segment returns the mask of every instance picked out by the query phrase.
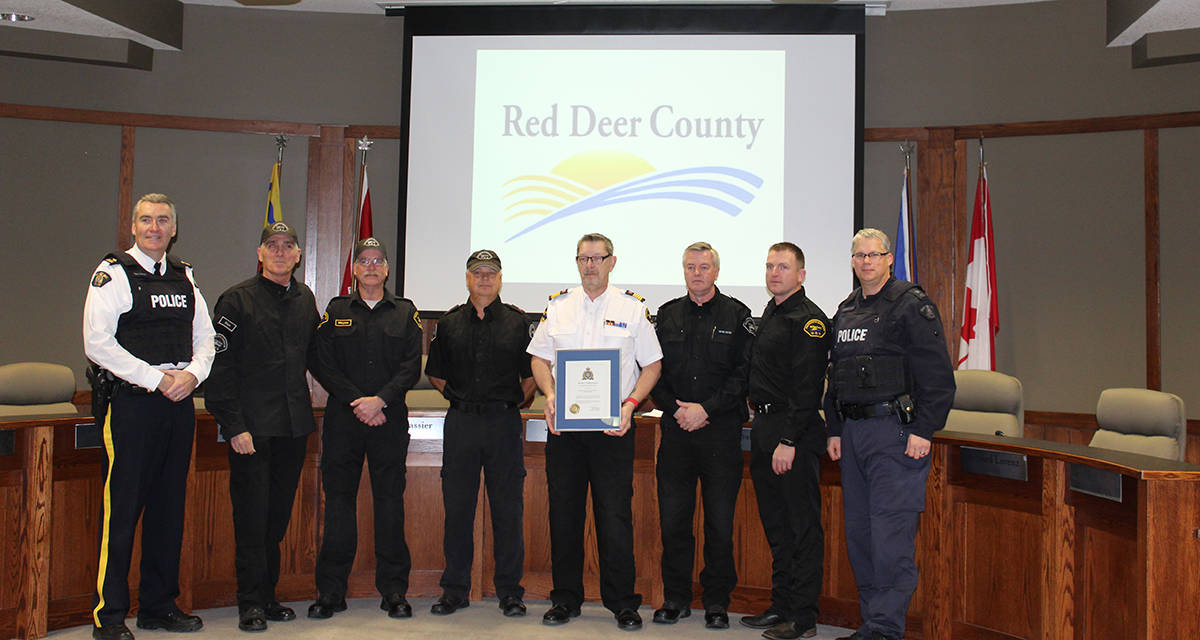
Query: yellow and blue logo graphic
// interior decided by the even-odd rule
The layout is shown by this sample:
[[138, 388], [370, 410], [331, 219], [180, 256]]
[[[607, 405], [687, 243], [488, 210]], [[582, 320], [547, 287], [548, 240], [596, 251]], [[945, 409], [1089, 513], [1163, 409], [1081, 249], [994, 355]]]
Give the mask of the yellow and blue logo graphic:
[[520, 220], [529, 222], [505, 240], [510, 241], [553, 222], [584, 212], [638, 201], [655, 200], [681, 201], [736, 217], [753, 201], [764, 181], [755, 173], [729, 166], [699, 166], [661, 171], [639, 156], [621, 151], [594, 150], [576, 154], [564, 160], [544, 175], [521, 175], [504, 182], [505, 222]]

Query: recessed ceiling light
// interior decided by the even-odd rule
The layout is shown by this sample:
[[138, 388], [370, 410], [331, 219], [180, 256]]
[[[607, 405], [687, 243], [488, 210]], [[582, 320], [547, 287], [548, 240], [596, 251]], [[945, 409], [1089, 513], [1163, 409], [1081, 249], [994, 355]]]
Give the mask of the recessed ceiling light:
[[0, 21], [5, 22], [26, 22], [34, 19], [32, 16], [24, 14], [8, 12], [0, 12]]

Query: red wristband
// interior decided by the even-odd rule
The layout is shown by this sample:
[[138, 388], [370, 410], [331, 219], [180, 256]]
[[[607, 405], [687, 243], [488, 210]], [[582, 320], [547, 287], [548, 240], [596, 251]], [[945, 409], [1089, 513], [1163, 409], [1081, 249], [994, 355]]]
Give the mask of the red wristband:
[[633, 403], [634, 407], [636, 408], [640, 403], [639, 401], [634, 398], [635, 397], [630, 396], [625, 399], [622, 403], [626, 403], [629, 402]]

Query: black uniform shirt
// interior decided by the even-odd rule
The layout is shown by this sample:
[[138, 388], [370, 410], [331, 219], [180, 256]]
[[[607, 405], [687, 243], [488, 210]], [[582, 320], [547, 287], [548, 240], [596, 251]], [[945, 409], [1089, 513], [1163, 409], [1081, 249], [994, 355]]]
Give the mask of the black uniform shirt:
[[[749, 371], [748, 391], [751, 402], [757, 405], [770, 404], [786, 405], [787, 419], [779, 437], [797, 441], [801, 436], [816, 448], [824, 449], [824, 425], [819, 415], [830, 340], [828, 318], [815, 303], [808, 299], [802, 287], [778, 306], [773, 297], [767, 304], [753, 341]], [[772, 406], [772, 414], [778, 409]]]
[[407, 415], [405, 395], [419, 380], [422, 343], [422, 329], [415, 305], [407, 299], [385, 294], [372, 310], [356, 292], [331, 299], [317, 332], [318, 361], [317, 374], [322, 384], [331, 395], [331, 401], [347, 405], [360, 397], [378, 396], [387, 404], [388, 414]]
[[532, 377], [530, 357], [526, 352], [531, 335], [529, 318], [521, 309], [497, 299], [484, 308], [484, 318], [479, 318], [475, 308], [469, 301], [453, 308], [437, 322], [435, 337], [430, 345], [425, 374], [448, 381], [442, 394], [453, 402], [503, 402], [518, 405], [525, 399], [520, 381]]
[[[931, 439], [934, 431], [942, 429], [952, 404], [956, 388], [940, 316], [935, 303], [919, 288], [891, 277], [877, 295], [864, 296], [858, 288], [839, 306], [833, 322], [836, 340], [830, 353], [835, 366], [839, 358], [870, 354], [861, 352], [860, 346], [867, 345], [871, 351], [902, 351], [910, 387], [909, 391], [916, 408], [915, 421], [904, 427], [924, 439]], [[841, 436], [842, 423], [836, 413], [836, 394], [832, 384], [824, 402], [829, 436]], [[867, 341], [852, 330], [868, 328]], [[870, 332], [882, 324], [881, 333], [873, 336]]]
[[658, 309], [656, 331], [663, 353], [662, 375], [651, 393], [655, 403], [665, 416], [671, 416], [678, 408], [677, 400], [699, 403], [709, 415], [711, 423], [718, 420], [735, 424], [740, 435], [740, 426], [748, 417], [746, 403], [747, 368], [752, 338], [749, 308], [738, 300], [717, 291], [713, 298], [699, 306], [688, 296], [672, 299]]
[[312, 432], [315, 428], [306, 370], [315, 364], [315, 332], [319, 320], [313, 294], [308, 287], [292, 278], [287, 288], [258, 275], [229, 288], [218, 300], [213, 313], [217, 352], [210, 377], [205, 387], [206, 408], [216, 419], [226, 440], [248, 430], [254, 436], [276, 436], [299, 437]]

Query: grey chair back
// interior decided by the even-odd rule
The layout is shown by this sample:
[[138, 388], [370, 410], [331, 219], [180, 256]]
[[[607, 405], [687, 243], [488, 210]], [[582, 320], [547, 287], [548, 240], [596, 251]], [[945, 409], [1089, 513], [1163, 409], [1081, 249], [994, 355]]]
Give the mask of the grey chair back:
[[960, 370], [954, 372], [957, 389], [952, 407], [945, 426], [945, 430], [1017, 437], [1023, 436], [1023, 394], [1021, 382], [1017, 378], [998, 372], [983, 370]]
[[1114, 388], [1103, 390], [1098, 401], [1096, 417], [1099, 428], [1089, 444], [1093, 447], [1123, 451], [1182, 461], [1185, 457], [1187, 445], [1186, 412], [1182, 399], [1174, 394], [1138, 388]]

